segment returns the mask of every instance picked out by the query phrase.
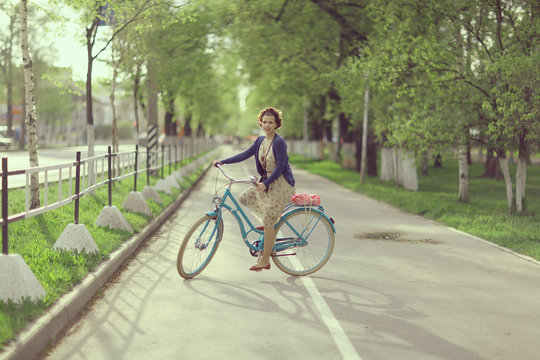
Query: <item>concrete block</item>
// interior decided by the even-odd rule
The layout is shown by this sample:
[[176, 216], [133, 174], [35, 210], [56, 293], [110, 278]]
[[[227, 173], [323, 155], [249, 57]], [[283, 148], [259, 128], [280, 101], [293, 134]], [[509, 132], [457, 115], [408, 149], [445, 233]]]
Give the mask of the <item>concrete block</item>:
[[100, 252], [95, 242], [84, 224], [68, 224], [62, 233], [59, 238], [53, 246], [53, 250], [71, 250], [79, 252], [85, 251], [88, 253], [95, 253]]
[[108, 226], [114, 229], [121, 229], [133, 233], [133, 229], [129, 223], [124, 217], [120, 210], [115, 206], [105, 206], [102, 210], [95, 222], [95, 225], [102, 227]]
[[167, 182], [163, 179], [159, 179], [154, 188], [158, 191], [162, 191], [169, 195], [171, 195], [173, 194], [171, 189]]
[[151, 209], [146, 202], [144, 197], [141, 192], [136, 192], [132, 191], [123, 203], [122, 206], [125, 209], [132, 212], [145, 214], [148, 215], [152, 215]]
[[172, 174], [165, 178], [165, 180], [171, 189], [172, 188], [180, 189], [180, 187], [177, 181], [175, 176]]
[[192, 162], [186, 166], [185, 167], [185, 171], [187, 175], [189, 175], [193, 173], [195, 169], [194, 164], [194, 162]]
[[21, 303], [24, 298], [29, 298], [35, 302], [46, 295], [46, 292], [22, 257], [17, 254], [10, 254], [6, 255], [2, 254], [0, 257], [0, 272], [2, 275], [2, 280], [0, 283], [0, 299], [4, 301], [11, 300], [17, 303]]
[[174, 175], [177, 182], [180, 183], [183, 181], [183, 176], [184, 178], [183, 173], [181, 169], [173, 173], [173, 175]]
[[143, 197], [147, 200], [151, 199], [152, 200], [158, 203], [163, 203], [162, 199], [154, 188], [155, 187], [149, 186], [145, 186], [142, 191]]

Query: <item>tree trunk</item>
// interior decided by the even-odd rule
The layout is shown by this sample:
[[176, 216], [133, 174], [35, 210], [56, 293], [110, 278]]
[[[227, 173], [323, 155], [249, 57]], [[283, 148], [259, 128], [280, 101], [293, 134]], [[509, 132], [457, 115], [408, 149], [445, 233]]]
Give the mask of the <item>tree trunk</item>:
[[187, 138], [191, 137], [192, 134], [191, 121], [192, 116], [191, 113], [188, 113], [185, 118], [184, 129], [184, 136]]
[[398, 149], [396, 148], [394, 148], [394, 176], [395, 182], [396, 194], [399, 194], [399, 166]]
[[307, 160], [308, 148], [308, 104], [304, 104], [303, 119], [303, 159], [304, 163]]
[[517, 161], [516, 180], [516, 210], [519, 212], [523, 212], [526, 208], [525, 198], [526, 176], [526, 158], [519, 156]]
[[435, 157], [434, 162], [434, 167], [439, 168], [443, 167], [442, 166], [442, 156], [439, 154], [438, 153]]
[[421, 171], [422, 175], [427, 176], [429, 172], [429, 153], [430, 152], [426, 151], [424, 152], [423, 152], [422, 156]]
[[133, 94], [134, 100], [134, 110], [135, 120], [136, 132], [137, 136], [139, 135], [140, 131], [139, 116], [138, 111], [138, 94], [140, 78], [140, 64], [137, 64], [137, 68], [134, 81], [134, 90]]
[[[94, 132], [93, 109], [92, 86], [92, 71], [94, 58], [92, 54], [95, 37], [97, 30], [97, 26], [99, 22], [99, 18], [96, 16], [93, 21], [91, 27], [86, 29], [87, 51], [87, 62], [88, 60], [87, 68], [86, 91], [86, 104], [87, 126], [87, 131], [86, 135], [88, 148], [87, 157], [94, 157]], [[94, 173], [94, 162], [90, 161], [87, 168], [88, 176], [87, 186], [93, 186], [96, 182], [96, 176]], [[90, 193], [92, 196], [95, 192], [91, 191]]]
[[469, 180], [468, 157], [467, 145], [460, 145], [459, 148], [459, 191], [458, 200], [465, 203], [469, 202]]
[[[30, 167], [35, 167], [39, 166], [37, 144], [38, 139], [37, 132], [37, 122], [35, 110], [34, 87], [32, 61], [30, 57], [28, 40], [27, 19], [28, 13], [27, 4], [27, 0], [21, 0], [20, 6], [21, 20], [21, 41], [22, 57], [24, 69], [26, 108], [26, 115], [25, 120], [28, 133], [28, 146]], [[39, 174], [34, 172], [31, 176], [30, 193], [30, 209], [40, 207], [39, 184], [38, 180]]]
[[[362, 130], [361, 126], [363, 126], [359, 123], [358, 123], [354, 131], [354, 154], [355, 154], [353, 158], [354, 164], [353, 164], [357, 172], [361, 172], [361, 168], [362, 146]], [[344, 154], [344, 159], [345, 157], [345, 152]]]
[[374, 136], [370, 135], [369, 131], [368, 133], [366, 154], [367, 160], [367, 174], [372, 177], [377, 177], [378, 173], [377, 164], [377, 144], [374, 140]]
[[508, 164], [508, 161], [504, 154], [499, 154], [499, 162], [503, 176], [505, 181], [506, 187], [507, 202], [509, 210], [513, 210], [513, 194], [512, 181], [510, 175]]
[[151, 60], [148, 60], [147, 67], [147, 87], [148, 91], [147, 96], [147, 126], [158, 126], [158, 93], [155, 82], [155, 78], [153, 64]]
[[174, 136], [177, 134], [176, 129], [176, 123], [172, 120], [174, 120], [175, 111], [174, 98], [168, 94], [166, 97], [167, 99], [165, 116], [164, 121], [165, 133], [168, 137], [170, 136]]
[[498, 162], [494, 153], [495, 152], [493, 148], [488, 148], [487, 150], [484, 175], [483, 173], [482, 177], [489, 177], [494, 178], [498, 180], [501, 179], [501, 175], [499, 171], [499, 162]]
[[14, 80], [12, 56], [13, 56], [13, 44], [16, 30], [14, 26], [18, 23], [19, 18], [16, 5], [6, 5], [5, 11], [9, 18], [9, 29], [5, 37], [5, 47], [2, 52], [4, 58], [0, 60], [0, 67], [2, 71], [7, 92], [6, 107], [7, 105], [7, 130], [6, 135], [11, 138], [14, 134], [13, 129], [13, 84]]
[[[25, 123], [26, 117], [26, 95], [25, 86], [23, 86], [22, 89], [22, 102], [23, 106], [22, 107], [21, 122], [21, 126], [19, 140], [19, 150], [23, 150], [25, 149], [26, 141], [26, 121]], [[24, 79], [24, 72], [23, 74], [23, 78], [22, 80], [24, 85], [25, 80]]]
[[519, 152], [517, 161], [516, 180], [516, 210], [519, 212], [523, 212], [526, 208], [525, 199], [526, 177], [526, 166], [529, 159], [529, 151], [527, 145], [525, 141], [526, 137], [526, 132], [522, 131], [519, 138]]
[[8, 70], [6, 78], [7, 96], [7, 137], [13, 137], [14, 132], [13, 131], [13, 82], [12, 80], [13, 76], [11, 68], [12, 68], [11, 63], [11, 56], [9, 56], [9, 59], [6, 59], [8, 66]]
[[351, 131], [350, 126], [350, 121], [347, 116], [343, 113], [339, 113], [338, 117], [339, 121], [339, 142], [337, 150], [337, 158], [339, 158], [342, 152], [342, 148], [345, 143], [350, 143], [354, 141], [354, 131]]
[[[119, 153], [118, 127], [116, 113], [115, 100], [115, 96], [116, 80], [118, 72], [118, 66], [113, 65], [113, 73], [111, 81], [111, 87], [110, 100], [112, 111], [112, 140], [113, 150], [112, 148], [113, 153]], [[114, 59], [112, 63], [114, 64]]]

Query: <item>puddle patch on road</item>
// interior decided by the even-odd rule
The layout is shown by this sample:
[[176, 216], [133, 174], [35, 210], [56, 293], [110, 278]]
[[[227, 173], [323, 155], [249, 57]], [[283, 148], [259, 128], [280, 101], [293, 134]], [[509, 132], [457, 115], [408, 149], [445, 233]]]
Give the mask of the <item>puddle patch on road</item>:
[[364, 233], [358, 233], [354, 235], [355, 239], [378, 241], [391, 241], [408, 243], [415, 244], [423, 243], [424, 244], [440, 244], [444, 242], [428, 238], [418, 239], [411, 239], [407, 238], [405, 234], [398, 232], [366, 232]]

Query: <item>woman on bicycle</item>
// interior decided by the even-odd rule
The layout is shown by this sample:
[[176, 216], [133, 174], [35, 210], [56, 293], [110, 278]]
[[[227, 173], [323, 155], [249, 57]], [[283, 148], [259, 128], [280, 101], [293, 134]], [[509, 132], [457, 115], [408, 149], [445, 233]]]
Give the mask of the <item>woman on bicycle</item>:
[[265, 131], [265, 136], [258, 137], [250, 147], [241, 153], [229, 158], [219, 161], [214, 161], [214, 165], [219, 164], [229, 164], [241, 162], [255, 155], [257, 172], [262, 176], [256, 187], [251, 187], [242, 192], [239, 198], [240, 203], [248, 207], [258, 218], [262, 219], [263, 227], [257, 227], [261, 230], [264, 229], [264, 251], [258, 262], [248, 270], [259, 271], [263, 269], [270, 269], [270, 258], [276, 235], [274, 226], [278, 221], [285, 207], [295, 193], [295, 182], [289, 162], [285, 139], [274, 132], [282, 126], [281, 110], [269, 107], [260, 112], [258, 116], [258, 125]]

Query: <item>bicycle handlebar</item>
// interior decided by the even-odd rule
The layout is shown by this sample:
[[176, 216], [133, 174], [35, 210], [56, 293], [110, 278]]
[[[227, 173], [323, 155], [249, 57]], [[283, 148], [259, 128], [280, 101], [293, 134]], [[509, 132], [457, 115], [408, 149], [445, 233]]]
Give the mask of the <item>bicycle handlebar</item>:
[[239, 179], [234, 179], [232, 176], [228, 175], [220, 164], [216, 164], [215, 167], [217, 167], [222, 173], [230, 182], [231, 184], [234, 183], [242, 183], [249, 184], [255, 187], [258, 182], [257, 178], [256, 177], [252, 175], [249, 179], [243, 179], [237, 180]]

